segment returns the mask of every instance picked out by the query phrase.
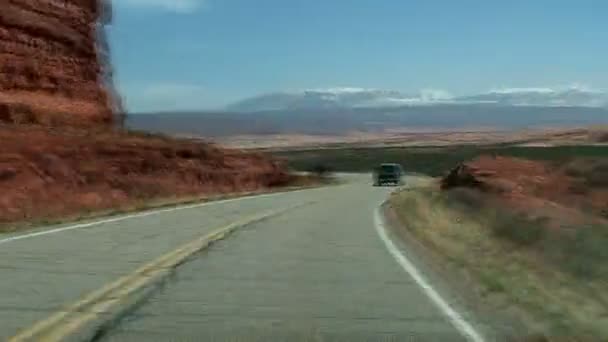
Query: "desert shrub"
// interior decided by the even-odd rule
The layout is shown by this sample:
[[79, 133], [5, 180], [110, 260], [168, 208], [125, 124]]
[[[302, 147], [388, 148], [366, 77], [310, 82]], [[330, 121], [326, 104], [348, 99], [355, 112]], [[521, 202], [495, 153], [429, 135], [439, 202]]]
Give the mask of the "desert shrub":
[[474, 189], [464, 188], [455, 188], [448, 191], [446, 196], [447, 204], [453, 206], [460, 207], [460, 209], [471, 210], [480, 210], [486, 207], [487, 199], [488, 201], [487, 195], [478, 190]]
[[560, 266], [570, 273], [579, 277], [590, 278], [597, 277], [603, 272], [604, 266], [608, 260], [608, 227], [600, 225], [589, 226], [578, 228], [577, 232], [571, 236], [567, 237], [562, 237], [558, 243], [554, 243], [551, 248], [559, 248], [559, 257], [557, 260]]
[[588, 171], [588, 167], [582, 165], [579, 163], [573, 162], [569, 164], [564, 168], [564, 170], [565, 174], [571, 177], [578, 178], [582, 178]]
[[586, 183], [583, 181], [575, 181], [570, 184], [568, 189], [570, 193], [577, 195], [584, 195], [588, 194], [590, 190]]
[[158, 139], [166, 141], [171, 141], [171, 137], [169, 135], [158, 132], [145, 131], [141, 130], [140, 130], [129, 129], [125, 130], [127, 135], [133, 137], [137, 137], [147, 139]]
[[604, 133], [600, 135], [597, 140], [599, 142], [608, 142], [608, 133]]
[[546, 228], [547, 218], [531, 218], [523, 214], [511, 213], [500, 209], [496, 209], [493, 216], [493, 222], [491, 225], [492, 232], [497, 236], [508, 240], [518, 245], [527, 246], [531, 246], [536, 244], [542, 240], [546, 232]]
[[[291, 184], [297, 185], [299, 183], [294, 176], [287, 173], [281, 172], [276, 172], [274, 173], [270, 173], [266, 176], [265, 181], [265, 185], [270, 187], [285, 186]], [[254, 180], [252, 178], [252, 183]], [[303, 183], [306, 184], [306, 182]]]
[[495, 236], [523, 246], [530, 246], [535, 244], [544, 239], [548, 218], [532, 218], [522, 213], [513, 212], [506, 208], [500, 207], [500, 202], [491, 195], [475, 189], [461, 188], [456, 188], [448, 191], [442, 199], [444, 205], [465, 213], [471, 217], [475, 218], [481, 222], [490, 229]]
[[209, 151], [202, 148], [190, 147], [185, 147], [187, 148], [182, 148], [178, 149], [175, 153], [177, 157], [185, 159], [207, 159], [211, 157], [211, 155]]
[[601, 159], [580, 159], [572, 161], [565, 166], [564, 169], [565, 174], [582, 182], [585, 186], [590, 188], [595, 187], [608, 187], [608, 159], [603, 158]]
[[597, 142], [602, 143], [608, 142], [608, 132], [596, 132], [593, 137], [593, 140]]
[[12, 168], [0, 168], [0, 181], [5, 181], [10, 180], [16, 177], [18, 173], [18, 170], [14, 168], [10, 167]]
[[392, 203], [395, 207], [395, 211], [401, 215], [405, 222], [407, 222], [407, 228], [415, 230], [428, 228], [427, 222], [428, 218], [424, 216], [420, 209], [422, 198], [427, 198], [432, 200], [432, 196], [425, 192], [418, 190], [417, 192], [418, 196], [412, 196], [406, 191], [398, 192], [398, 200]]
[[496, 272], [491, 272], [485, 271], [487, 272], [480, 272], [478, 275], [480, 280], [488, 292], [503, 292], [507, 289], [503, 282], [500, 278], [500, 275]]
[[592, 168], [585, 176], [588, 185], [592, 187], [608, 187], [608, 161], [598, 161]]
[[129, 197], [133, 199], [144, 200], [167, 195], [168, 193], [167, 189], [160, 183], [153, 181], [132, 179], [123, 177], [118, 177], [120, 178], [111, 179], [109, 183], [113, 189], [122, 191]]

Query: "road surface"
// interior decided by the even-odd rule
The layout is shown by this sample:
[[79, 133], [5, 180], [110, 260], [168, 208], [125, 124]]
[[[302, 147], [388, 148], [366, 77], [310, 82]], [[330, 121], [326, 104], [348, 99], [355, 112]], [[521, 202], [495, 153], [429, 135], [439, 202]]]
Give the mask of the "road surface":
[[[47, 322], [92, 292], [179, 247], [242, 218], [273, 210], [277, 213], [236, 230], [234, 234], [191, 257], [172, 272], [163, 285], [146, 295], [145, 299], [104, 326], [94, 339], [102, 341], [332, 341], [475, 340], [457, 320], [447, 312], [396, 259], [378, 233], [374, 213], [392, 189], [371, 187], [369, 176], [350, 175], [345, 185], [237, 200], [121, 218], [103, 223], [41, 231], [39, 235], [0, 236], [0, 340], [28, 333], [37, 322]], [[30, 336], [31, 341], [43, 338]]]

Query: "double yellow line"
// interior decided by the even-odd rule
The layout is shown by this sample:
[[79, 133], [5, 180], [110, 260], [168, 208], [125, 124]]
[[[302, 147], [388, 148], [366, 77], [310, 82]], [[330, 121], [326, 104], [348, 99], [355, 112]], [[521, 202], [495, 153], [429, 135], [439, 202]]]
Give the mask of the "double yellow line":
[[298, 206], [265, 212], [248, 217], [217, 229], [211, 233], [186, 244], [168, 253], [109, 284], [87, 295], [78, 301], [42, 320], [9, 339], [10, 342], [38, 341], [47, 342], [63, 341], [76, 334], [88, 324], [92, 324], [105, 317], [109, 322], [112, 311], [125, 305], [129, 302], [129, 297], [145, 287], [162, 279], [174, 269], [192, 255], [206, 248], [213, 243], [226, 237], [237, 229], [281, 214]]

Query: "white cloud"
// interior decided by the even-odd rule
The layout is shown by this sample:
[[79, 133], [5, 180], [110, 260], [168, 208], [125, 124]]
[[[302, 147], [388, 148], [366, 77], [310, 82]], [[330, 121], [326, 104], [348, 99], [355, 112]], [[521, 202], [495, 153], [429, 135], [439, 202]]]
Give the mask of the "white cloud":
[[449, 100], [453, 98], [453, 96], [450, 92], [440, 89], [424, 89], [420, 91], [420, 97], [422, 101], [432, 101], [445, 100]]
[[317, 92], [327, 92], [329, 93], [340, 94], [357, 93], [369, 91], [375, 91], [376, 89], [365, 88], [351, 87], [332, 87], [328, 88], [324, 88], [312, 89], [308, 91]]
[[576, 91], [586, 93], [600, 94], [604, 92], [603, 91], [581, 83], [575, 83], [568, 85], [564, 86], [548, 87], [508, 87], [496, 88], [492, 89], [487, 93], [500, 94], [508, 94], [529, 93], [548, 94], [552, 94], [569, 91]]
[[190, 13], [195, 12], [206, 7], [207, 3], [207, 0], [119, 0], [116, 4], [128, 7], [137, 8], [148, 8], [169, 11], [177, 13]]
[[493, 89], [488, 93], [503, 94], [526, 93], [551, 93], [555, 92], [555, 90], [551, 88], [537, 87], [523, 87], [521, 88], [515, 87], [513, 88], [497, 88]]
[[569, 86], [568, 87], [569, 90], [573, 90], [590, 93], [599, 94], [603, 93], [606, 91], [600, 89], [594, 88], [588, 85], [580, 83], [574, 83]]

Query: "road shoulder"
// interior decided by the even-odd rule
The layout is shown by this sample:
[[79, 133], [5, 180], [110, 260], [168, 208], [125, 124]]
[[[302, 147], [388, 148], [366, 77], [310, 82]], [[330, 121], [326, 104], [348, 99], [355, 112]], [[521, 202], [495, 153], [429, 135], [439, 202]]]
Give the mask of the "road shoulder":
[[35, 222], [22, 222], [4, 226], [0, 226], [0, 245], [5, 241], [10, 241], [21, 236], [44, 234], [49, 231], [58, 230], [68, 230], [75, 226], [90, 226], [108, 222], [118, 221], [133, 216], [152, 214], [157, 212], [168, 211], [175, 209], [212, 204], [218, 204], [227, 201], [253, 199], [260, 196], [279, 195], [285, 193], [317, 189], [330, 186], [336, 186], [344, 184], [337, 181], [330, 181], [298, 186], [292, 186], [253, 191], [211, 195], [149, 200], [132, 206], [101, 211], [87, 212], [58, 219]]
[[449, 305], [468, 319], [488, 341], [498, 340], [521, 340], [521, 336], [525, 333], [526, 327], [517, 318], [517, 312], [498, 312], [482, 298], [481, 289], [466, 270], [428, 246], [411, 232], [397, 215], [393, 200], [393, 195], [382, 205], [381, 210], [389, 233], [398, 247], [416, 266], [419, 270], [423, 270], [424, 276], [444, 298], [449, 298]]

